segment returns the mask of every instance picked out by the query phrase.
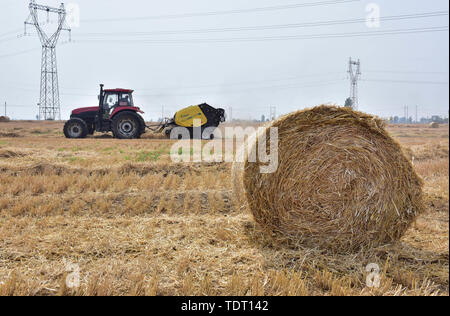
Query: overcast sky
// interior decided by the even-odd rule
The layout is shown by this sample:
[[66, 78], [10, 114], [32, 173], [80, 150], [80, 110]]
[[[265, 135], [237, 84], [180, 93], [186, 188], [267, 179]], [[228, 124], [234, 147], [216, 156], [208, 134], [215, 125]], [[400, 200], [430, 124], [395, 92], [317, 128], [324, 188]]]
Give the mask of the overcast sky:
[[[349, 95], [349, 83], [346, 72], [349, 56], [361, 60], [362, 78], [359, 84], [360, 109], [380, 116], [403, 115], [403, 107], [407, 104], [413, 117], [417, 104], [420, 116], [442, 115], [448, 117], [449, 97], [448, 79], [449, 57], [448, 30], [436, 31], [435, 27], [448, 27], [448, 0], [389, 0], [334, 3], [330, 0], [171, 0], [160, 1], [136, 0], [72, 0], [80, 9], [80, 27], [73, 27], [71, 43], [67, 43], [68, 33], [62, 33], [57, 51], [62, 118], [67, 120], [73, 108], [97, 105], [98, 84], [103, 83], [109, 88], [119, 87], [135, 89], [135, 103], [145, 110], [145, 119], [155, 119], [161, 116], [163, 105], [165, 116], [172, 116], [175, 111], [185, 106], [205, 102], [217, 107], [232, 108], [234, 118], [260, 118], [262, 114], [269, 116], [270, 106], [276, 106], [278, 115], [324, 103], [342, 104]], [[36, 117], [39, 98], [41, 49], [37, 36], [18, 37], [29, 14], [27, 0], [0, 0], [2, 15], [0, 22], [0, 103], [8, 102], [8, 115], [15, 119], [32, 119]], [[379, 28], [369, 28], [364, 21], [367, 15], [366, 7], [371, 2], [379, 6], [382, 17], [393, 17], [382, 21]], [[357, 23], [333, 23], [317, 27], [317, 22], [325, 22], [362, 19]], [[39, 4], [58, 6], [60, 1], [38, 0]], [[378, 35], [390, 30], [403, 30], [404, 34]], [[298, 3], [323, 3], [315, 6], [299, 6]], [[417, 18], [417, 14], [433, 13], [431, 17]], [[344, 34], [336, 39], [323, 34]], [[401, 15], [412, 15], [416, 18], [398, 19]], [[370, 32], [356, 37], [353, 33]], [[317, 39], [304, 37], [318, 34]], [[47, 29], [56, 24], [48, 24]]]

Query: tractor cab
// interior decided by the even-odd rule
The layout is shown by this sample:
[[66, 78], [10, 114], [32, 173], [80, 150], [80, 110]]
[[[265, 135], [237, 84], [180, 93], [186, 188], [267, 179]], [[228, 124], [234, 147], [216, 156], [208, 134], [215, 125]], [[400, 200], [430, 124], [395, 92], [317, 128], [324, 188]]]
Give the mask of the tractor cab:
[[[100, 89], [98, 113], [95, 120], [95, 130], [101, 132], [107, 132], [113, 130], [113, 120], [116, 114], [124, 112], [143, 113], [139, 108], [134, 106], [133, 95], [133, 90], [117, 88], [115, 89], [103, 89], [103, 85], [100, 85]], [[139, 116], [139, 133], [145, 132], [145, 124]], [[131, 130], [133, 126], [129, 124], [125, 126]]]
[[134, 107], [133, 98], [132, 96], [133, 90], [123, 89], [102, 89], [101, 94], [99, 98], [100, 102], [99, 110], [102, 112], [102, 117], [105, 119], [110, 119], [111, 115], [119, 108], [124, 107]]

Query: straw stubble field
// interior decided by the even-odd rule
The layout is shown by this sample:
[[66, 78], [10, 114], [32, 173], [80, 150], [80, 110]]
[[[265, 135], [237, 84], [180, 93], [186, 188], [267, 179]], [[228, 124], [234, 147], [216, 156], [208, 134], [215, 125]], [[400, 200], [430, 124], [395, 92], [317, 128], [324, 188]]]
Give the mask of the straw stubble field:
[[[426, 209], [398, 243], [359, 253], [337, 254], [292, 244], [264, 234], [233, 194], [231, 165], [227, 163], [189, 164], [173, 164], [169, 156], [171, 141], [147, 136], [140, 140], [121, 141], [106, 137], [96, 137], [83, 140], [66, 140], [61, 133], [62, 123], [8, 122], [0, 125], [0, 295], [449, 295], [449, 289], [449, 138], [448, 125], [433, 130], [425, 126], [392, 126], [388, 128], [391, 135], [403, 145], [405, 153], [413, 162], [416, 172], [424, 179]], [[380, 287], [366, 287], [366, 265], [376, 263], [380, 268]], [[79, 267], [80, 284], [73, 288], [67, 286], [67, 277], [73, 275], [74, 267]]]

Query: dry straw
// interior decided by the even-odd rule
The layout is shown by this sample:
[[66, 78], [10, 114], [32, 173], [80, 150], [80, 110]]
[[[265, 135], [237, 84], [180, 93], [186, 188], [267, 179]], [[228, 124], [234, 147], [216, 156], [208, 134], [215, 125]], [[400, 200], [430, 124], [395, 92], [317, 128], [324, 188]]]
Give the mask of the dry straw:
[[[346, 108], [322, 105], [314, 108], [292, 113], [272, 123], [269, 127], [277, 127], [279, 135], [279, 166], [276, 172], [271, 174], [260, 174], [261, 162], [247, 162], [233, 165], [235, 191], [238, 197], [242, 196], [257, 223], [266, 231], [280, 234], [290, 240], [308, 247], [316, 247], [334, 252], [363, 250], [398, 240], [403, 235], [415, 218], [423, 209], [422, 182], [403, 153], [398, 143], [385, 131], [383, 122], [378, 118]], [[266, 128], [268, 149], [270, 137]], [[257, 146], [257, 142], [249, 146]]]

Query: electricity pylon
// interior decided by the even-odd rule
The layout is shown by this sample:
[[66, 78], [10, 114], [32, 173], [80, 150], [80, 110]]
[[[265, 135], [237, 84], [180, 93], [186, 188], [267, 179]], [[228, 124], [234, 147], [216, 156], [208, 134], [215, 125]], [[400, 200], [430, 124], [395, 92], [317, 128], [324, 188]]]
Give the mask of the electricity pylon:
[[[39, 114], [39, 119], [50, 120], [61, 119], [58, 79], [56, 52], [56, 47], [61, 31], [65, 30], [69, 32], [69, 37], [71, 30], [66, 25], [66, 11], [63, 2], [59, 8], [54, 8], [37, 4], [34, 0], [30, 0], [29, 6], [30, 14], [25, 23], [25, 36], [27, 33], [26, 25], [33, 25], [36, 29], [42, 45], [41, 76], [40, 91]], [[53, 13], [58, 15], [57, 28], [55, 32], [49, 36], [43, 29], [38, 16], [39, 11], [43, 11], [47, 13], [47, 22], [50, 21], [49, 14]]]
[[360, 80], [361, 76], [360, 60], [358, 58], [358, 61], [354, 61], [350, 57], [348, 72], [350, 80], [350, 98], [352, 101], [352, 105], [353, 109], [358, 110], [359, 103], [358, 96], [358, 81]]

